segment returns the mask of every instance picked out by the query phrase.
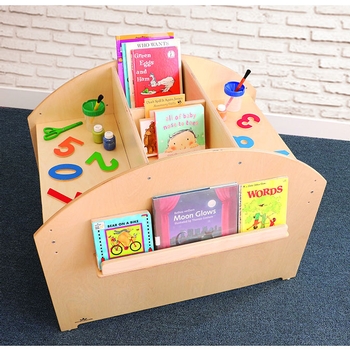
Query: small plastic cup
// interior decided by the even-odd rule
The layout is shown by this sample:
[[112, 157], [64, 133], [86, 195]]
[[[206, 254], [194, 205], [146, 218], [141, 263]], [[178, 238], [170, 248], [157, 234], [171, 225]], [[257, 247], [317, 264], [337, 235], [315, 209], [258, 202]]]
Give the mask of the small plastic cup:
[[236, 112], [240, 110], [244, 93], [245, 92], [245, 88], [244, 83], [237, 92], [235, 90], [239, 84], [240, 83], [236, 81], [232, 81], [227, 83], [226, 83], [224, 87], [224, 91], [226, 95], [226, 99], [225, 103], [226, 107], [226, 110], [230, 112]]
[[82, 108], [83, 112], [85, 116], [85, 122], [87, 129], [91, 132], [93, 132], [94, 125], [98, 124], [102, 124], [102, 118], [105, 111], [105, 105], [103, 101], [100, 102], [97, 109], [96, 110], [94, 109], [97, 102], [97, 99], [92, 99], [83, 103]]

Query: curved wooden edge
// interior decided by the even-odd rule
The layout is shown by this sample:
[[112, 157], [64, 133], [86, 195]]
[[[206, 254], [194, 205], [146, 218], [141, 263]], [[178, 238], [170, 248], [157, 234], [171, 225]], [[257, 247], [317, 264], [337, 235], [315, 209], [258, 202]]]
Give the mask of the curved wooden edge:
[[102, 271], [98, 272], [98, 276], [102, 277], [135, 271], [186, 260], [237, 249], [289, 237], [287, 224], [274, 227], [258, 230], [254, 232], [248, 232], [232, 235], [225, 237], [216, 238], [183, 246], [174, 247], [147, 253], [148, 254], [138, 254], [120, 259], [113, 259], [102, 262]]
[[69, 120], [83, 116], [82, 107], [83, 102], [96, 97], [100, 94], [104, 94], [104, 100], [106, 103], [106, 114], [111, 114], [114, 112], [113, 99], [113, 94], [111, 72], [111, 68], [118, 66], [116, 61], [111, 61], [89, 70], [79, 75], [65, 83], [59, 88], [46, 97], [33, 111], [27, 118], [28, 124], [30, 131], [34, 151], [37, 159], [37, 143], [36, 124], [47, 123], [63, 120]]
[[[242, 79], [245, 72], [244, 71], [242, 75], [219, 63], [214, 61], [199, 57], [195, 56], [186, 55], [182, 55], [182, 61], [189, 66], [190, 69], [196, 77], [200, 85], [207, 95], [211, 97], [212, 100], [219, 100], [224, 93], [222, 82], [235, 81], [239, 81]], [[246, 91], [250, 96], [254, 101], [256, 97], [256, 90], [249, 81], [248, 77], [244, 84], [246, 87]]]
[[[214, 149], [173, 157], [128, 171], [102, 183], [79, 196], [55, 214], [33, 235], [61, 330], [74, 329], [81, 323], [123, 314], [220, 292], [242, 287], [278, 278], [288, 279], [296, 275], [326, 184], [325, 179], [313, 169], [300, 161], [269, 152], [234, 149]], [[240, 183], [284, 175], [289, 177], [289, 192], [287, 222], [289, 235], [283, 239], [277, 239], [227, 250], [201, 256], [196, 256], [196, 243], [177, 247], [179, 255], [183, 254], [189, 258], [153, 266], [148, 262], [148, 267], [137, 268], [125, 273], [112, 274], [105, 278], [100, 278], [96, 272], [97, 266], [91, 228], [91, 218], [118, 214], [145, 209], [152, 211], [152, 196], [236, 181]], [[169, 248], [159, 253], [163, 259], [174, 258]], [[133, 256], [128, 260], [132, 266], [139, 259], [147, 259], [146, 253], [144, 257]], [[192, 248], [194, 255], [190, 257]]]

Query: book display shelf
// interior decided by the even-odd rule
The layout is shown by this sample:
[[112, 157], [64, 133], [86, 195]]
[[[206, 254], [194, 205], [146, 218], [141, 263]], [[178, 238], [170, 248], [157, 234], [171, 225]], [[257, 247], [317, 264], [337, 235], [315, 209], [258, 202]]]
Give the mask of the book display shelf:
[[[216, 110], [217, 103], [224, 103], [223, 85], [230, 80], [240, 81], [241, 76], [221, 64], [198, 57], [182, 55], [183, 88], [187, 104], [201, 103], [205, 108], [206, 149], [162, 159], [146, 158], [139, 132], [139, 119], [144, 118], [144, 107], [129, 109], [116, 70], [117, 63], [113, 61], [90, 70], [71, 80], [46, 98], [28, 117], [28, 122], [40, 177], [43, 224], [33, 235], [61, 331], [73, 329], [84, 323], [239, 288], [278, 278], [287, 279], [295, 277], [325, 189], [326, 181], [319, 173], [295, 157], [255, 104], [255, 90], [247, 81], [241, 109], [237, 112], [229, 112], [224, 122]], [[152, 196], [233, 182], [243, 183], [278, 176], [289, 176], [289, 188], [287, 224], [246, 233], [237, 234], [103, 262], [101, 271], [97, 268], [94, 243], [91, 228], [91, 219], [142, 210], [152, 211]], [[43, 127], [62, 127], [83, 120], [82, 103], [103, 93], [106, 108], [103, 117], [104, 130], [112, 130], [116, 136], [117, 146], [114, 151], [107, 151], [100, 145], [93, 142], [91, 132], [83, 125], [74, 128], [49, 141], [43, 140]]]

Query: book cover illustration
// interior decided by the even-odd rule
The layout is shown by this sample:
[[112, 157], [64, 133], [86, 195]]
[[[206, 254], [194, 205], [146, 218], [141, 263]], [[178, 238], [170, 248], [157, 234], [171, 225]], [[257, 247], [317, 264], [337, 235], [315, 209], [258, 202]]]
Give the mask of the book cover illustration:
[[140, 126], [140, 133], [141, 139], [143, 143], [145, 152], [147, 157], [157, 156], [157, 145], [155, 127], [155, 123], [153, 119], [149, 118], [144, 118], [139, 120]]
[[175, 94], [173, 95], [158, 97], [149, 97], [144, 99], [145, 117], [146, 118], [154, 117], [154, 113], [151, 117], [150, 112], [152, 110], [167, 108], [181, 106], [185, 104], [185, 94]]
[[155, 110], [154, 115], [156, 131], [158, 155], [158, 158], [161, 158], [187, 152], [205, 149], [205, 125], [204, 108], [202, 104], [193, 104], [179, 107]]
[[132, 254], [154, 251], [154, 243], [151, 216], [149, 212], [146, 210], [144, 211], [134, 212], [91, 220], [92, 230], [98, 267], [101, 271], [101, 263], [106, 260], [126, 256]]
[[165, 32], [163, 33], [138, 34], [118, 35], [115, 37], [116, 41], [116, 51], [117, 67], [118, 75], [120, 79], [121, 84], [125, 93], [124, 67], [123, 69], [123, 61], [122, 44], [128, 42], [136, 42], [143, 41], [156, 40], [170, 38], [174, 37], [174, 32]]
[[127, 99], [130, 108], [138, 107], [135, 104], [135, 84], [133, 72], [134, 68], [134, 64], [132, 54], [133, 50], [148, 48], [166, 47], [174, 45], [179, 45], [180, 43], [179, 39], [169, 38], [165, 38], [167, 39], [144, 41], [126, 42], [122, 44], [123, 65], [124, 71], [125, 92]]
[[288, 177], [278, 177], [269, 179], [242, 184], [240, 185], [239, 232], [245, 232], [279, 225], [286, 224], [287, 214], [288, 186]]
[[237, 183], [225, 184], [227, 185], [218, 186], [154, 197], [152, 198], [155, 246], [156, 249], [161, 249], [227, 235], [237, 233], [238, 211], [238, 195], [239, 191]]
[[140, 43], [139, 48], [131, 50], [131, 64], [134, 89], [135, 107], [144, 107], [144, 99], [151, 96], [155, 97], [160, 96], [164, 96], [182, 93], [182, 79], [181, 64], [180, 39], [170, 39], [165, 41], [152, 41]]

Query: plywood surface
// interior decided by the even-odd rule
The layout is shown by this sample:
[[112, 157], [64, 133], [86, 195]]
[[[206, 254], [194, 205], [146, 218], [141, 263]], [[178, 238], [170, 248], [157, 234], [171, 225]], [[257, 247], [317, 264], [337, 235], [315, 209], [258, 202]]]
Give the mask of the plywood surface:
[[[316, 172], [305, 164], [291, 158], [269, 152], [229, 149], [207, 150], [182, 156], [177, 158], [168, 158], [137, 169], [130, 170], [103, 183], [86, 192], [50, 218], [35, 234], [35, 240], [45, 275], [62, 331], [73, 328], [82, 323], [219, 292], [277, 278], [290, 278], [295, 276], [325, 188], [325, 180]], [[181, 257], [181, 251], [190, 247], [178, 247], [179, 259], [166, 264], [133, 268], [133, 256], [129, 260], [132, 271], [100, 278], [98, 273], [90, 224], [91, 218], [144, 209], [151, 210], [151, 198], [156, 195], [236, 181], [241, 182], [267, 178], [286, 174], [290, 180], [287, 221], [289, 236], [282, 238], [225, 251], [227, 237], [218, 238], [222, 241], [222, 249], [216, 247], [212, 254], [198, 256], [196, 250], [185, 261]], [[114, 261], [113, 271], [118, 271], [118, 261]], [[175, 257], [169, 252], [169, 261]], [[162, 259], [168, 258], [165, 251]]]
[[[219, 64], [197, 57], [183, 56], [185, 94], [192, 99], [204, 99], [206, 108], [206, 129], [209, 149], [149, 162], [143, 153], [135, 121], [142, 116], [142, 110], [133, 111], [128, 108], [115, 72], [115, 62], [108, 63], [85, 73], [64, 85], [38, 106], [28, 118], [30, 130], [39, 168], [44, 223], [34, 235], [35, 242], [61, 330], [72, 329], [83, 323], [220, 292], [278, 278], [288, 279], [296, 275], [326, 184], [325, 179], [309, 166], [297, 160], [254, 103], [255, 90], [248, 82], [242, 108], [237, 114], [233, 113], [224, 122], [215, 110], [217, 104], [223, 100], [223, 84], [229, 80], [239, 80], [242, 76]], [[288, 231], [273, 231], [269, 239], [258, 234], [253, 237], [249, 234], [236, 241], [231, 237], [218, 238], [210, 253], [210, 241], [202, 242], [191, 252], [190, 245], [177, 248], [176, 254], [169, 250], [159, 253], [162, 263], [157, 262], [156, 256], [129, 257], [118, 266], [118, 261], [107, 262], [103, 278], [97, 268], [90, 219], [146, 209], [152, 212], [152, 196], [235, 182], [239, 183], [285, 175], [289, 177], [289, 192], [287, 221]], [[91, 134], [82, 126], [65, 133], [52, 141], [43, 141], [41, 132], [45, 126], [63, 126], [82, 119], [81, 102], [104, 93], [107, 104], [105, 128], [113, 130], [117, 136], [117, 151], [104, 151], [102, 146], [93, 143]], [[56, 164], [78, 164], [83, 170], [82, 176], [66, 181], [49, 178], [48, 171]], [[107, 165], [112, 156], [119, 161], [117, 171], [107, 172], [101, 170], [97, 162], [88, 165], [84, 162], [96, 151], [100, 152]], [[84, 145], [75, 144], [75, 152], [68, 157], [59, 157], [52, 151], [69, 136], [83, 141]], [[83, 193], [67, 205], [47, 195], [48, 188], [52, 188], [73, 199], [77, 192]], [[247, 119], [250, 129], [236, 124], [246, 113], [259, 116], [259, 122]], [[241, 147], [234, 138], [243, 136], [252, 139], [255, 145], [251, 148]], [[284, 150], [286, 154], [278, 154]]]
[[[117, 145], [116, 149], [112, 151], [108, 151], [104, 149], [103, 144], [96, 144], [93, 140], [92, 134], [86, 127], [84, 117], [75, 119], [37, 124], [36, 128], [38, 152], [38, 160], [41, 195], [43, 218], [44, 222], [66, 204], [66, 203], [56, 197], [48, 194], [48, 190], [52, 189], [72, 199], [76, 196], [77, 192], [83, 192], [119, 173], [126, 171], [130, 168], [121, 137], [113, 115], [104, 115], [102, 120], [105, 130], [109, 130], [113, 131], [116, 137]], [[56, 138], [48, 141], [43, 140], [43, 129], [48, 126], [52, 127], [59, 128], [69, 125], [81, 120], [84, 124], [61, 134]], [[71, 164], [79, 166], [82, 170], [82, 174], [69, 180], [59, 180], [49, 175], [49, 170], [58, 165], [60, 165], [67, 170], [56, 172], [58, 173], [74, 175], [75, 171], [71, 170], [70, 166], [65, 166], [65, 164]], [[118, 162], [118, 166], [115, 170], [109, 171], [102, 170], [97, 161], [97, 160], [87, 165], [86, 161], [96, 152], [100, 153], [103, 160], [106, 166], [112, 166], [112, 160], [114, 159]], [[57, 149], [63, 152], [67, 152], [69, 148], [58, 146], [63, 142], [69, 138], [73, 138], [83, 143], [71, 142], [74, 149], [73, 153], [67, 156], [59, 156], [53, 152]]]

